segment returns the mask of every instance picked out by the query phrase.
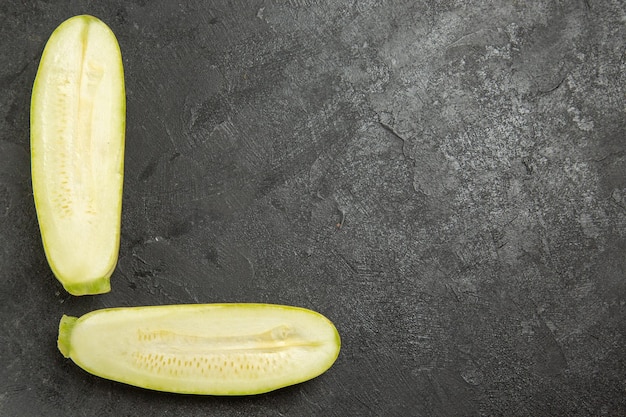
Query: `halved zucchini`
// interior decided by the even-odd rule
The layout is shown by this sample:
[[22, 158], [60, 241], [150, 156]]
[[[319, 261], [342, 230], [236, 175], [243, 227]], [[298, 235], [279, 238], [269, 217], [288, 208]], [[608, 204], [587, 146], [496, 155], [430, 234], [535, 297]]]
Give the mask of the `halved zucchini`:
[[115, 36], [106, 24], [91, 15], [74, 16], [62, 23], [52, 34], [45, 47], [33, 87], [31, 107], [31, 164], [34, 198], [45, 252], [52, 271], [68, 292], [75, 295], [104, 293], [110, 291], [109, 279], [116, 265], [119, 249], [125, 129], [125, 94], [123, 68], [120, 50]]
[[79, 318], [63, 316], [59, 329], [58, 347], [62, 354], [90, 373], [108, 379], [148, 389], [178, 393], [217, 395], [246, 395], [263, 393], [311, 379], [325, 372], [336, 361], [340, 348], [340, 337], [334, 325], [319, 313], [301, 308], [267, 304], [198, 304], [143, 307], [116, 308], [93, 311]]

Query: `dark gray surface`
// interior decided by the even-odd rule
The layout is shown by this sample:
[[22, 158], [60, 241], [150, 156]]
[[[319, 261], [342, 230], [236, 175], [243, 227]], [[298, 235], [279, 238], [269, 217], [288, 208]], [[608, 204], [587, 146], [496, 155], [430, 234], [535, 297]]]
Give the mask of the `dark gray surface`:
[[[529, 416], [626, 416], [626, 367], [625, 363], [626, 273], [626, 7], [623, 1], [312, 1], [65, 1], [2, 1], [0, 7], [0, 416]], [[68, 295], [50, 274], [41, 246], [30, 187], [28, 117], [31, 87], [45, 40], [62, 20], [80, 13], [94, 14], [109, 24], [119, 38], [126, 68], [128, 118], [123, 230], [119, 264], [108, 295], [77, 298]], [[151, 392], [95, 378], [63, 358], [55, 348], [57, 325], [61, 314], [79, 315], [101, 307], [180, 303], [245, 301], [291, 304], [318, 310], [335, 322], [343, 338], [343, 349], [334, 367], [316, 380], [266, 395], [247, 398], [188, 397]]]

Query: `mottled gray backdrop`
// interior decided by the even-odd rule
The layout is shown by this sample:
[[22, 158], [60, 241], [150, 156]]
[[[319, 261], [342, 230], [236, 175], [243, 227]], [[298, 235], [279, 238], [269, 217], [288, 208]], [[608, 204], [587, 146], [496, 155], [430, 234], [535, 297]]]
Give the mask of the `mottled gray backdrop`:
[[[279, 0], [229, 1], [189, 0], [82, 1], [2, 0], [0, 10], [0, 416], [625, 416], [626, 412], [626, 6], [623, 0], [421, 0], [401, 1]], [[44, 44], [53, 29], [67, 17], [90, 13], [107, 22], [119, 38], [126, 71], [128, 115], [124, 204], [120, 259], [108, 295], [77, 298], [68, 295], [54, 279], [44, 257], [32, 199], [29, 166], [29, 108], [31, 88]], [[178, 396], [142, 390], [92, 377], [62, 357], [55, 347], [58, 321], [63, 313], [77, 315], [102, 307], [179, 303], [246, 301], [292, 304], [318, 310], [336, 323], [344, 343], [339, 359], [327, 373], [313, 381], [258, 397], [236, 398]]]

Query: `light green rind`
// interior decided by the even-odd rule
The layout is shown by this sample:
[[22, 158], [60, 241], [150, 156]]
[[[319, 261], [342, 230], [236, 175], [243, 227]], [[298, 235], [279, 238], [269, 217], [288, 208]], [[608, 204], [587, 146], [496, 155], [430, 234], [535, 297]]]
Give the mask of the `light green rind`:
[[70, 358], [71, 340], [71, 334], [74, 327], [78, 319], [77, 317], [63, 315], [60, 322], [59, 327], [59, 334], [57, 344], [59, 350], [65, 358]]
[[74, 283], [66, 283], [62, 281], [61, 282], [64, 288], [68, 293], [76, 296], [87, 295], [93, 295], [106, 293], [110, 292], [111, 288], [110, 281], [110, 274], [93, 280], [89, 281]]

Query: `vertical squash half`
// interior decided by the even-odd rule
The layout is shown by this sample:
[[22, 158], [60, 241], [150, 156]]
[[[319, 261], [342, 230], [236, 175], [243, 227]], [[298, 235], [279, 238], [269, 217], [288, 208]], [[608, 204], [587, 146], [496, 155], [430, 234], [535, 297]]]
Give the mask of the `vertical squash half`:
[[303, 308], [268, 304], [201, 304], [116, 308], [93, 311], [79, 318], [63, 315], [59, 328], [58, 347], [62, 354], [90, 373], [108, 379], [148, 389], [178, 393], [210, 395], [247, 395], [263, 393], [305, 381], [320, 375], [332, 366], [340, 351], [340, 337], [334, 325], [322, 314]]
[[107, 25], [93, 16], [81, 15], [66, 20], [52, 34], [45, 47], [33, 87], [31, 106], [31, 163], [34, 198], [45, 253], [53, 273], [69, 293], [76, 295], [104, 293], [110, 291], [110, 277], [117, 263], [119, 247], [123, 178], [125, 126], [125, 93], [123, 67], [119, 45], [113, 33]]

